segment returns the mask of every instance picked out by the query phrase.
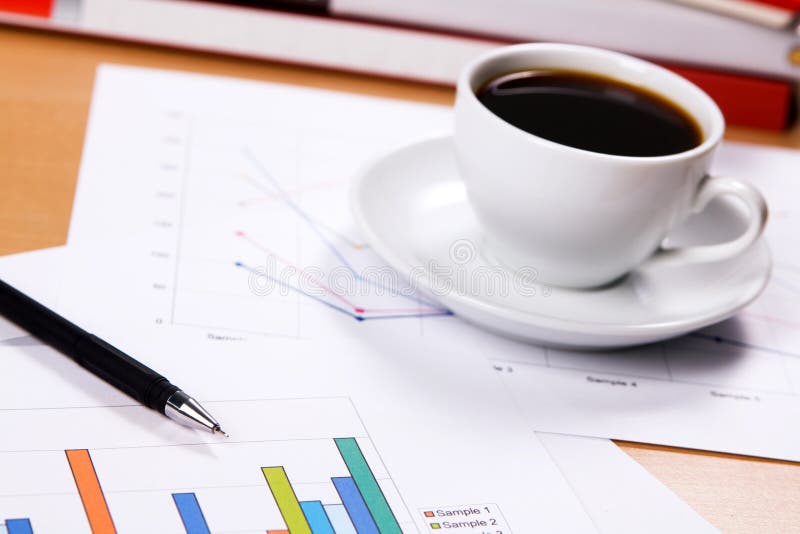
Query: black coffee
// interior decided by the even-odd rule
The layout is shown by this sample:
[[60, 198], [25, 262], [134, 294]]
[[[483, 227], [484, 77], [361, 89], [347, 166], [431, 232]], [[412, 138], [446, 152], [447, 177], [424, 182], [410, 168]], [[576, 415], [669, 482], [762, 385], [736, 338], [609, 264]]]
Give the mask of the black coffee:
[[554, 142], [594, 152], [626, 156], [658, 156], [679, 153], [697, 146], [702, 142], [702, 134], [698, 124], [685, 110], [663, 97], [640, 87], [597, 75], [571, 71], [549, 70], [530, 70], [502, 75], [487, 82], [477, 92], [478, 99], [489, 109], [504, 120], [521, 129]]

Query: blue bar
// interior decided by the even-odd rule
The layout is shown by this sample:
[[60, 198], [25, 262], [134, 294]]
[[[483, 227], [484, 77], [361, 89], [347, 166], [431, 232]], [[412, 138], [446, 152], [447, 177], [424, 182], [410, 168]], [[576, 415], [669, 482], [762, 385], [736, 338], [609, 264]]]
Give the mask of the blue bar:
[[336, 534], [324, 509], [321, 501], [303, 501], [299, 503], [313, 534]]
[[174, 493], [172, 496], [179, 513], [187, 534], [210, 534], [210, 531], [196, 497], [195, 493]]
[[5, 523], [8, 534], [33, 534], [32, 526], [30, 520], [26, 518], [22, 518], [18, 519], [7, 519]]
[[324, 507], [326, 513], [336, 533], [337, 534], [357, 534], [352, 522], [346, 510], [342, 504], [326, 504]]
[[332, 481], [353, 524], [358, 534], [380, 534], [362, 496], [358, 490], [352, 477], [333, 477]]

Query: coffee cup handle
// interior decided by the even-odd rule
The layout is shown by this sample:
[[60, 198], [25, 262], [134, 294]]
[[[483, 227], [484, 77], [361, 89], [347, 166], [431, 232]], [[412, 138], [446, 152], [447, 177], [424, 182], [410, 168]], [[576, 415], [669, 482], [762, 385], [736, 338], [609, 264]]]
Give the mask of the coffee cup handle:
[[768, 210], [766, 202], [760, 192], [752, 186], [744, 182], [727, 177], [707, 176], [700, 182], [690, 213], [701, 213], [713, 198], [722, 195], [733, 195], [743, 201], [748, 210], [749, 224], [746, 230], [738, 237], [730, 241], [718, 244], [660, 249], [652, 259], [658, 262], [664, 261], [684, 263], [713, 262], [727, 259], [738, 255], [745, 251], [759, 238], [766, 224], [768, 216]]

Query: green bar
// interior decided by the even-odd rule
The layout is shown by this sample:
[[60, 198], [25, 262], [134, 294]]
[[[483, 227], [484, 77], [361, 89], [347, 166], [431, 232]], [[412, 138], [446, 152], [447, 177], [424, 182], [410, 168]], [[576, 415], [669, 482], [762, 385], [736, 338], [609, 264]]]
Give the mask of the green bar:
[[282, 465], [277, 467], [262, 467], [262, 471], [265, 478], [288, 529], [291, 534], [312, 534], [309, 524], [306, 520], [297, 498]]
[[359, 447], [355, 438], [336, 438], [335, 442], [339, 451], [381, 534], [402, 534], [402, 531], [381, 489]]

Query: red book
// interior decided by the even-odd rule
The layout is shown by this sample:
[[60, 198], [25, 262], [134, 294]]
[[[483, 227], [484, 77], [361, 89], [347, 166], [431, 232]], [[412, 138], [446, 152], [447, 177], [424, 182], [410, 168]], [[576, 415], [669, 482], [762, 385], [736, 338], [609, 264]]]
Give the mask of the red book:
[[792, 118], [793, 86], [790, 82], [785, 81], [689, 67], [670, 65], [663, 66], [690, 80], [709, 94], [719, 106], [728, 124], [775, 130], [782, 130], [789, 126]]
[[53, 0], [0, 0], [0, 11], [10, 12], [20, 14], [38, 16], [48, 18], [50, 17], [52, 9]]
[[800, 0], [750, 0], [755, 2], [785, 9], [795, 11], [800, 11]]

